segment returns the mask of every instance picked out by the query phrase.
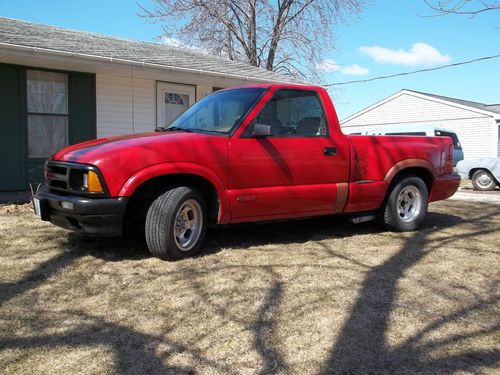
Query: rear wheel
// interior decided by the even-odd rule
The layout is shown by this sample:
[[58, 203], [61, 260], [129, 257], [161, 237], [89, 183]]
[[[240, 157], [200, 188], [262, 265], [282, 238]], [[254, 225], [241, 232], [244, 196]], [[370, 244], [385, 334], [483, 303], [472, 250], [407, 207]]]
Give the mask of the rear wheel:
[[485, 170], [476, 170], [472, 176], [472, 183], [475, 190], [479, 190], [484, 191], [492, 190], [496, 187], [496, 182], [492, 175], [487, 171]]
[[207, 225], [206, 212], [206, 206], [202, 196], [198, 191], [188, 187], [177, 187], [166, 192], [153, 201], [147, 213], [145, 227], [146, 242], [150, 251], [154, 256], [167, 260], [175, 260], [189, 257], [195, 255], [199, 250], [203, 242], [206, 232]]
[[403, 178], [394, 185], [384, 206], [381, 211], [380, 218], [383, 223], [388, 229], [401, 232], [406, 231], [411, 231], [417, 229], [424, 219], [427, 213], [428, 205], [428, 191], [426, 185], [423, 180], [417, 177], [412, 176]]

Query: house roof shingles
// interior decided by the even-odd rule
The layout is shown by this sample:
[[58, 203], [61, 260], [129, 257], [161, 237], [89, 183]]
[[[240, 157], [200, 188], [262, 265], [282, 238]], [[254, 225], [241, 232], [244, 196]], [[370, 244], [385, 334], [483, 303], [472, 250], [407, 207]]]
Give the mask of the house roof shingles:
[[251, 66], [245, 63], [233, 61], [185, 48], [171, 47], [165, 45], [129, 40], [87, 32], [72, 30], [13, 19], [0, 17], [0, 42], [14, 45], [23, 46], [108, 58], [126, 60], [140, 63], [155, 64], [167, 67], [185, 68], [222, 75], [246, 77], [251, 80], [282, 82], [293, 82], [294, 80], [274, 72]]

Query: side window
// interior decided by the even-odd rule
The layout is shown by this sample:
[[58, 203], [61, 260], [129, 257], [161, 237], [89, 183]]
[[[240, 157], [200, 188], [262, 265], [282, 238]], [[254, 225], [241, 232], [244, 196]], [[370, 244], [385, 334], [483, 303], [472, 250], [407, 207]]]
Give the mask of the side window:
[[269, 125], [271, 129], [271, 135], [274, 137], [312, 137], [316, 136], [320, 137], [328, 134], [328, 128], [324, 111], [319, 97], [317, 93], [313, 91], [284, 89], [276, 92], [270, 100], [265, 106], [249, 128], [246, 135], [251, 135], [255, 124]]

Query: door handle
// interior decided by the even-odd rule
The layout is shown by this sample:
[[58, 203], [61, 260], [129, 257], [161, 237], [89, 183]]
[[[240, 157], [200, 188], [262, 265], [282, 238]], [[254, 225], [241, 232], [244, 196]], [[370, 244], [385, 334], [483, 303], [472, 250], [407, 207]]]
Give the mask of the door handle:
[[337, 152], [337, 151], [336, 147], [325, 147], [323, 152], [325, 156], [336, 156]]

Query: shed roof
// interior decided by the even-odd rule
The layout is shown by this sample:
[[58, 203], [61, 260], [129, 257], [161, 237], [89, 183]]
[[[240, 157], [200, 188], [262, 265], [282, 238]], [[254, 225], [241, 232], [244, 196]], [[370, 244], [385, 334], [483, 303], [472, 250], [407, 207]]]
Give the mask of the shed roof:
[[202, 73], [256, 81], [279, 82], [294, 82], [294, 80], [280, 74], [252, 66], [246, 63], [228, 60], [187, 48], [172, 47], [167, 45], [128, 40], [99, 34], [62, 28], [13, 19], [0, 17], [0, 46], [21, 46], [35, 48], [50, 52], [54, 51], [71, 53], [75, 56], [113, 59], [117, 61], [144, 64], [150, 67], [160, 68], [165, 67], [198, 73]]
[[448, 103], [451, 105], [457, 105], [461, 107], [472, 111], [481, 113], [492, 117], [498, 121], [500, 120], [500, 104], [487, 104], [448, 97], [429, 93], [406, 89], [402, 89], [396, 93], [377, 102], [359, 111], [354, 113], [340, 121], [341, 126], [355, 118], [360, 116], [402, 95], [410, 95], [431, 100]]
[[409, 91], [436, 98], [439, 99], [459, 104], [465, 106], [471, 107], [482, 110], [496, 113], [500, 114], [500, 104], [487, 104], [476, 102], [460, 99], [453, 98], [439, 95], [433, 94], [412, 90], [405, 89]]

